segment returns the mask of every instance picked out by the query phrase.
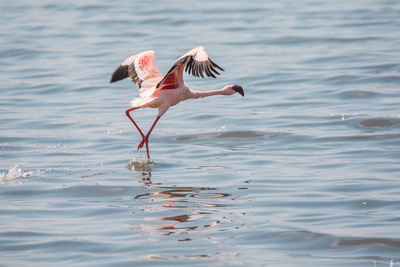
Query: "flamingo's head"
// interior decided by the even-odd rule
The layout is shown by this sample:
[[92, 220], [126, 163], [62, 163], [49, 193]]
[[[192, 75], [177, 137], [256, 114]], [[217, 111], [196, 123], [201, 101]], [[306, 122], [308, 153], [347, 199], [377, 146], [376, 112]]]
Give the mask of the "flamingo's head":
[[229, 87], [231, 88], [229, 89], [231, 89], [240, 94], [244, 97], [244, 91], [242, 87], [238, 85], [233, 85]]

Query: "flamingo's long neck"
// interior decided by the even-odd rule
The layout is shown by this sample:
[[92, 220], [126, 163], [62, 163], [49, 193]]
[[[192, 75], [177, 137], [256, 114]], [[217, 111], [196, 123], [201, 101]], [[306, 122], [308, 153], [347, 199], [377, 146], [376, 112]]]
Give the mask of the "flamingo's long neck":
[[190, 98], [201, 98], [216, 95], [229, 95], [233, 93], [231, 91], [224, 88], [222, 89], [206, 91], [198, 91], [190, 90]]

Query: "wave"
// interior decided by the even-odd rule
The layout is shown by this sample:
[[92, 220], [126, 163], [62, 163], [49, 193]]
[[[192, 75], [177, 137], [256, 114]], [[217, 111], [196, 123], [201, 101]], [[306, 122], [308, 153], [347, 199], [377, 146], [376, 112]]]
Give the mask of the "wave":
[[278, 133], [266, 133], [258, 131], [227, 131], [229, 132], [224, 132], [200, 134], [185, 135], [179, 136], [173, 138], [173, 141], [193, 141], [206, 140], [229, 139], [253, 139], [257, 138], [264, 139], [268, 139], [280, 136], [282, 134]]

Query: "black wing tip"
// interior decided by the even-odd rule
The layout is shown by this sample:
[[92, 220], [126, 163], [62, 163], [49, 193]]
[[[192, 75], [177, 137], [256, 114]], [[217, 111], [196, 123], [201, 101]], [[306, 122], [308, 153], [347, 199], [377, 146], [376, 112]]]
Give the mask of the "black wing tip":
[[[191, 58], [190, 59], [186, 64], [185, 72], [186, 72], [190, 75], [203, 78], [208, 77], [217, 78], [216, 75], [220, 75], [220, 74], [216, 69], [220, 70], [221, 71], [225, 71], [225, 70], [214, 62], [209, 58], [204, 62], [198, 62], [194, 60], [193, 56], [187, 56]], [[186, 62], [186, 57], [185, 60]]]
[[219, 66], [215, 63], [209, 59], [209, 74], [211, 75], [208, 75], [209, 77], [218, 78], [214, 75], [221, 75], [221, 73], [214, 68], [216, 68], [220, 70], [220, 71], [224, 71], [224, 69]]
[[225, 70], [214, 62], [209, 58], [209, 60], [213, 66], [217, 68], [222, 71], [226, 71]]
[[120, 65], [114, 72], [112, 75], [111, 80], [110, 78], [110, 83], [113, 83], [126, 78], [129, 77], [128, 70], [128, 66], [124, 66]]

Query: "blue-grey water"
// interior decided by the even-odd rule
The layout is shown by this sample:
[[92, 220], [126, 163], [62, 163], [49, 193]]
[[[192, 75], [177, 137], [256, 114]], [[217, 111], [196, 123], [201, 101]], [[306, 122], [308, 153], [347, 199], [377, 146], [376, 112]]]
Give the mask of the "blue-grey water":
[[[15, 1], [0, 2], [0, 266], [183, 266], [400, 266], [400, 2], [396, 0], [316, 1], [73, 1]], [[131, 99], [138, 96], [138, 89], [128, 80], [109, 85], [110, 75], [126, 57], [150, 49], [154, 49], [160, 70], [165, 73], [176, 59], [190, 49], [204, 45], [210, 57], [226, 70], [218, 79], [200, 79], [185, 75], [186, 83], [194, 90], [218, 89], [227, 84], [241, 84], [247, 95], [220, 96], [186, 101], [170, 109], [159, 122], [150, 139], [151, 164], [147, 164], [145, 151], [138, 152], [139, 135], [124, 113]], [[156, 109], [144, 109], [133, 113], [141, 127], [148, 128], [156, 116]]]

